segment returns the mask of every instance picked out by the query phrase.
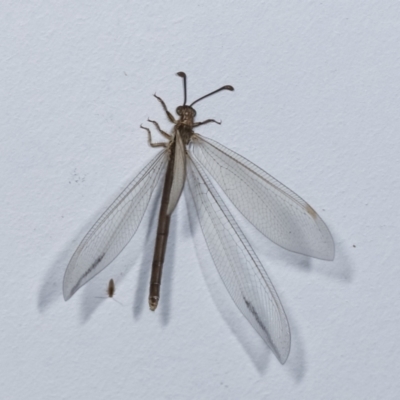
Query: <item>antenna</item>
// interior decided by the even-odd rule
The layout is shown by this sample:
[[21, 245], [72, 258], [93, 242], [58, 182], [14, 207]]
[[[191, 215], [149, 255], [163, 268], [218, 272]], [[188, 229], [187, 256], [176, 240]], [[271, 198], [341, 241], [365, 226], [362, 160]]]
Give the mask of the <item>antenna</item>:
[[232, 91], [235, 89], [230, 85], [226, 85], [200, 98], [193, 102], [190, 106], [192, 106], [196, 103], [203, 99], [212, 95], [223, 90], [227, 90]]
[[186, 104], [187, 98], [187, 87], [186, 83], [187, 81], [186, 74], [183, 72], [178, 72], [177, 75], [183, 78], [184, 92], [184, 101], [183, 106], [187, 105]]
[[[203, 99], [223, 90], [235, 91], [234, 90], [234, 88], [230, 85], [226, 85], [200, 98], [193, 102], [190, 106], [191, 107], [196, 103]], [[178, 72], [177, 75], [183, 78], [184, 92], [184, 101], [183, 106], [187, 105], [186, 104], [187, 98], [187, 78], [185, 73], [183, 72]]]

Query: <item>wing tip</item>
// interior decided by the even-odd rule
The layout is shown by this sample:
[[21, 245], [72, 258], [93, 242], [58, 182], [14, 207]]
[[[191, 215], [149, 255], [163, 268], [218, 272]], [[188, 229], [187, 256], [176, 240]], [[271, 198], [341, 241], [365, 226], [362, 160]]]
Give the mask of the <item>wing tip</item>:
[[283, 365], [287, 362], [290, 352], [290, 348], [289, 351], [287, 353], [280, 356], [277, 356], [278, 360], [281, 364], [282, 365]]
[[63, 295], [64, 301], [68, 301], [73, 295], [74, 293], [71, 289], [71, 288], [65, 285], [64, 284], [63, 291]]
[[69, 300], [72, 296], [68, 294], [64, 293], [63, 294], [64, 300], [65, 302]]
[[284, 346], [278, 347], [272, 344], [272, 347], [269, 343], [269, 346], [277, 359], [280, 363], [282, 365], [284, 365], [287, 361], [290, 354], [291, 346], [291, 342], [290, 340], [283, 345]]
[[276, 347], [273, 349], [274, 353], [281, 365], [284, 365], [287, 361], [290, 354], [291, 348], [291, 334], [289, 324], [287, 320], [286, 318], [287, 327], [286, 338], [280, 348]]
[[67, 276], [68, 268], [64, 277], [63, 284], [63, 296], [65, 301], [68, 301], [76, 292], [81, 286], [82, 285], [78, 285], [72, 286], [70, 279], [69, 280]]
[[328, 229], [330, 239], [327, 243], [326, 249], [327, 248], [326, 254], [324, 260], [329, 261], [333, 261], [335, 257], [335, 243], [331, 234], [329, 230]]

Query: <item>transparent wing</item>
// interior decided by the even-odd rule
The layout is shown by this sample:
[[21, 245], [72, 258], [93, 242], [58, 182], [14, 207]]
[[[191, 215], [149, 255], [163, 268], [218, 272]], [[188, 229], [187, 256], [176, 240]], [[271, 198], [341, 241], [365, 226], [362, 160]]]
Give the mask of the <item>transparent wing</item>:
[[173, 179], [170, 196], [168, 204], [167, 214], [171, 215], [175, 208], [178, 202], [182, 192], [186, 178], [186, 149], [178, 132], [175, 136], [175, 153], [174, 166]]
[[245, 217], [260, 231], [271, 240], [285, 249], [302, 254], [325, 260], [334, 260], [334, 243], [328, 228], [313, 208], [296, 194], [250, 161], [215, 141], [197, 134], [193, 144], [193, 150], [196, 157], [221, 187], [232, 202]]
[[188, 182], [194, 200], [204, 236], [211, 254], [222, 280], [236, 305], [263, 339], [269, 346], [282, 364], [286, 362], [290, 349], [290, 330], [287, 319], [277, 294], [264, 269], [250, 245], [208, 178], [203, 169], [193, 156], [188, 152], [187, 172], [188, 176]]
[[65, 273], [63, 287], [64, 299], [68, 300], [77, 290], [110, 264], [129, 242], [139, 226], [152, 194], [161, 174], [165, 169], [167, 161], [167, 152], [164, 150], [153, 159], [123, 191], [102, 215], [86, 235], [71, 258]]

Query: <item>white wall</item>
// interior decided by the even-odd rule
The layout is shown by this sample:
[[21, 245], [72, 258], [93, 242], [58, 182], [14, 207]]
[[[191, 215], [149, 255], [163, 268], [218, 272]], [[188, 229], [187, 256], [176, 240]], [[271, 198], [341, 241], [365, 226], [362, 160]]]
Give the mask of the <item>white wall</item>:
[[[0, 69], [0, 170], [1, 192], [0, 235], [1, 267], [0, 385], [3, 399], [398, 399], [400, 391], [399, 311], [400, 253], [399, 247], [400, 56], [400, 4], [388, 1], [316, 2], [260, 1], [254, 2], [229, 1], [163, 2], [96, 1], [42, 2], [3, 2], [0, 27], [1, 64]], [[173, 111], [182, 101], [182, 83], [174, 74], [181, 70], [188, 74], [189, 99], [194, 99], [226, 83], [235, 86], [235, 93], [222, 93], [196, 105], [199, 120], [210, 118], [222, 119], [223, 124], [202, 126], [198, 131], [241, 153], [276, 177], [312, 204], [331, 229], [337, 248], [335, 262], [325, 262], [291, 254], [269, 242], [238, 215], [240, 223], [276, 287], [292, 327], [292, 349], [287, 364], [282, 367], [225, 294], [209, 255], [196, 218], [188, 219], [187, 202], [181, 201], [174, 215], [159, 310], [152, 314], [147, 307], [148, 280], [153, 248], [156, 207], [152, 204], [134, 240], [116, 261], [65, 304], [62, 295], [62, 278], [68, 261], [82, 237], [116, 195], [155, 154], [139, 125], [151, 117], [170, 130], [170, 126], [153, 94], [158, 93]], [[95, 298], [104, 295], [109, 278], [117, 282], [116, 302]]]

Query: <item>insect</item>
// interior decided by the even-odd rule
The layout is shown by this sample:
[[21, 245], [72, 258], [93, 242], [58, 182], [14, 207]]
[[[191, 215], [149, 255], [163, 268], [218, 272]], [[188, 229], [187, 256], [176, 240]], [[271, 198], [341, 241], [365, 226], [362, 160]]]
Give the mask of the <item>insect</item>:
[[110, 279], [107, 288], [107, 297], [96, 297], [99, 298], [111, 298], [115, 301], [122, 305], [119, 301], [114, 298], [115, 290], [115, 284], [113, 279]]
[[[114, 298], [113, 297], [115, 293], [115, 284], [113, 279], [110, 279], [107, 288], [107, 297], [112, 298]], [[101, 298], [105, 298], [103, 297], [98, 297]]]
[[108, 297], [112, 298], [114, 296], [115, 292], [115, 284], [113, 279], [110, 279], [109, 284], [107, 288], [107, 291]]
[[155, 187], [163, 175], [164, 181], [150, 284], [149, 305], [151, 310], [155, 310], [159, 301], [162, 270], [167, 243], [170, 220], [187, 180], [191, 192], [205, 239], [220, 276], [235, 304], [271, 349], [281, 363], [286, 363], [290, 350], [290, 330], [288, 321], [278, 296], [261, 263], [210, 180], [210, 174], [239, 211], [263, 234], [278, 245], [290, 251], [325, 260], [334, 260], [334, 243], [328, 228], [312, 207], [296, 194], [248, 160], [217, 142], [194, 132], [195, 127], [211, 123], [221, 124], [211, 118], [201, 122], [195, 122], [196, 112], [192, 105], [223, 90], [233, 91], [233, 86], [224, 86], [187, 105], [187, 80], [184, 72], [177, 73], [183, 80], [184, 96], [183, 105], [176, 108], [178, 120], [169, 112], [163, 100], [154, 94], [174, 126], [170, 134], [162, 130], [157, 121], [149, 120], [167, 141], [153, 143], [150, 128], [141, 126], [147, 133], [150, 146], [163, 148], [115, 200], [88, 232], [72, 256], [64, 276], [63, 291], [65, 300], [69, 299], [76, 291], [112, 262], [133, 237], [141, 221]]

